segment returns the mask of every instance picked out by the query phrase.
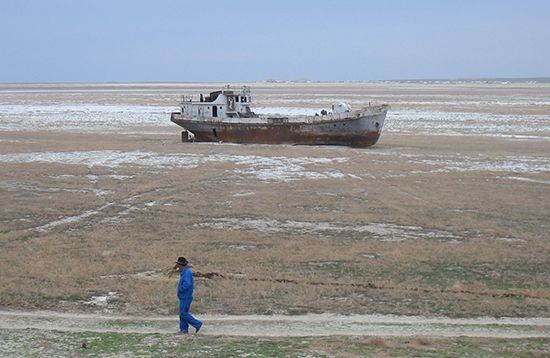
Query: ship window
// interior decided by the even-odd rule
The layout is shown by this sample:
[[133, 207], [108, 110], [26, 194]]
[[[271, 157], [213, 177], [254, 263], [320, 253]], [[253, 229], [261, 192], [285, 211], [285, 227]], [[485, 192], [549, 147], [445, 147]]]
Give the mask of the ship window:
[[210, 107], [207, 108], [210, 109]]
[[242, 96], [244, 97], [241, 97], [241, 102], [246, 102], [246, 97]]
[[219, 106], [220, 111], [222, 108], [222, 106]]
[[237, 96], [235, 98], [237, 103], [238, 101], [239, 103], [239, 97]]

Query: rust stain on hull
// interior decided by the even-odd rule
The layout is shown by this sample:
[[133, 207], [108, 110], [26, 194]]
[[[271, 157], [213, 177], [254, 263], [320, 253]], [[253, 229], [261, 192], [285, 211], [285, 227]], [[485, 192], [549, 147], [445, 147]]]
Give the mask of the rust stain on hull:
[[[315, 123], [236, 123], [216, 121], [206, 121], [187, 120], [178, 113], [172, 113], [171, 121], [193, 133], [195, 141], [208, 142], [216, 142], [220, 141], [238, 143], [273, 144], [314, 145], [338, 145], [356, 147], [368, 147], [374, 145], [380, 137], [382, 126], [376, 130], [364, 129], [353, 119]], [[385, 113], [379, 120], [375, 115], [369, 120], [373, 123], [368, 128], [376, 127], [377, 119], [383, 124]]]

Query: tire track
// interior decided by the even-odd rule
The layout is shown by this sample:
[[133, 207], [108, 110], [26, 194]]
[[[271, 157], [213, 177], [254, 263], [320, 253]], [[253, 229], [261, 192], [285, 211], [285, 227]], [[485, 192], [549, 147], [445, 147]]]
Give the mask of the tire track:
[[[200, 334], [216, 336], [267, 337], [345, 336], [402, 337], [474, 337], [497, 338], [550, 338], [550, 318], [539, 317], [523, 318], [492, 318], [488, 317], [456, 319], [445, 317], [405, 316], [383, 315], [341, 315], [324, 313], [294, 316], [274, 315], [265, 316], [257, 315], [196, 315], [205, 323]], [[23, 330], [32, 329], [45, 331], [78, 332], [108, 332], [149, 334], [153, 333], [166, 334], [175, 334], [178, 330], [178, 316], [155, 317], [151, 316], [128, 316], [99, 314], [65, 313], [49, 311], [0, 311], [0, 338], [2, 330]]]

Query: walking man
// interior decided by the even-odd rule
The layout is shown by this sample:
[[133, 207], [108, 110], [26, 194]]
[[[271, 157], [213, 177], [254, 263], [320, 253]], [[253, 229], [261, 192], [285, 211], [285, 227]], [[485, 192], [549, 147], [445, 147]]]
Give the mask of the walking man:
[[188, 334], [189, 324], [196, 329], [195, 333], [198, 333], [202, 326], [202, 322], [191, 315], [189, 311], [193, 297], [193, 289], [194, 285], [193, 278], [193, 274], [191, 270], [188, 266], [188, 261], [183, 257], [179, 257], [176, 262], [175, 270], [181, 272], [181, 275], [177, 289], [177, 293], [179, 300], [179, 308], [180, 330], [180, 334]]

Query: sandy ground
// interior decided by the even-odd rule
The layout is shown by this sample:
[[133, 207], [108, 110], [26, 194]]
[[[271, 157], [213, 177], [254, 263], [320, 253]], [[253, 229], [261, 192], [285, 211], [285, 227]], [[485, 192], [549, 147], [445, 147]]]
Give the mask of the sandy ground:
[[[256, 105], [264, 113], [305, 113], [347, 99], [354, 107], [382, 101], [392, 106], [380, 142], [372, 148], [237, 145], [226, 143], [180, 143], [180, 128], [168, 122], [180, 94], [194, 94], [218, 87], [214, 84], [136, 84], [0, 85], [0, 271], [1, 327], [9, 329], [114, 330], [168, 333], [175, 324], [175, 281], [156, 275], [183, 252], [200, 272], [218, 272], [251, 280], [198, 280], [194, 310], [209, 323], [204, 334], [285, 336], [326, 335], [521, 337], [547, 337], [550, 312], [550, 199], [550, 85], [505, 83], [446, 83], [288, 84], [251, 84]], [[463, 320], [448, 317], [510, 316], [527, 318]], [[131, 323], [131, 327], [122, 328], [107, 324], [117, 320]], [[373, 283], [391, 290], [369, 288], [365, 283]], [[329, 282], [332, 286], [313, 285], [309, 282]]]
[[[358, 315], [346, 316], [330, 314], [311, 314], [298, 316], [276, 315], [270, 316], [248, 315], [231, 316], [227, 315], [207, 315], [196, 317], [203, 321], [204, 326], [200, 333], [206, 335], [260, 337], [340, 336], [409, 337], [473, 337], [496, 338], [550, 338], [550, 318], [496, 318], [456, 319], [437, 317], [377, 315]], [[154, 317], [64, 313], [43, 311], [26, 312], [10, 311], [0, 311], [0, 329], [28, 329], [51, 330], [69, 332], [86, 332], [153, 333], [174, 334], [177, 326], [177, 317]]]

